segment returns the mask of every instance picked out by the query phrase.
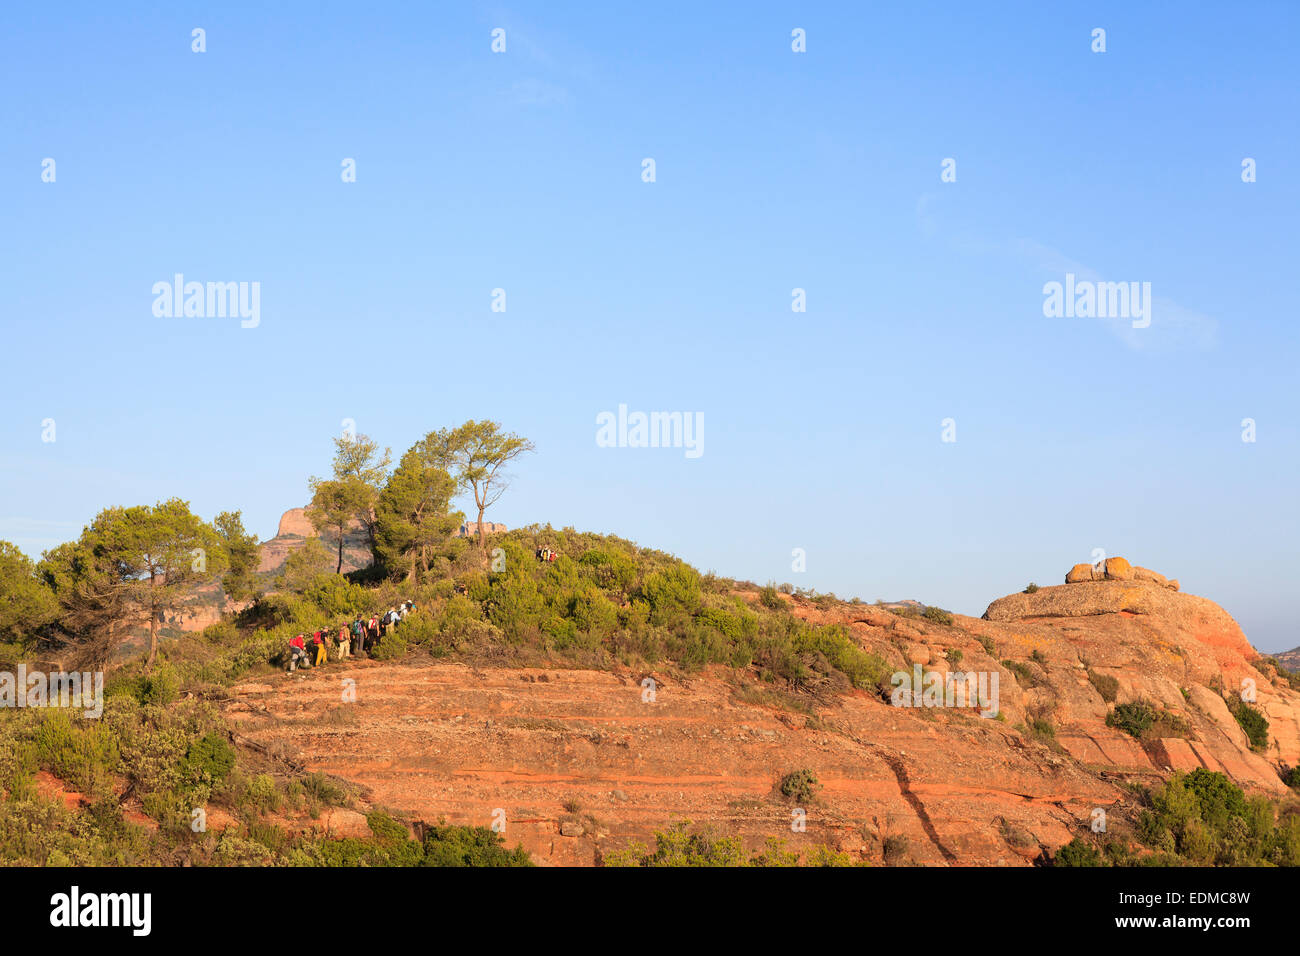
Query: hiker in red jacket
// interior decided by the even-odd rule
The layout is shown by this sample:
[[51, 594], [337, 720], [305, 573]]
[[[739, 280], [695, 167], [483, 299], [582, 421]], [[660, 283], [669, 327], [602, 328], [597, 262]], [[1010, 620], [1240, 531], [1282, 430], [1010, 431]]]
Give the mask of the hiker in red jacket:
[[321, 666], [327, 661], [328, 653], [325, 636], [323, 630], [318, 630], [313, 633], [313, 641], [315, 648], [315, 666]]
[[305, 648], [305, 640], [304, 635], [300, 633], [290, 640], [290, 652], [289, 671], [293, 673], [300, 664], [305, 667], [311, 667]]

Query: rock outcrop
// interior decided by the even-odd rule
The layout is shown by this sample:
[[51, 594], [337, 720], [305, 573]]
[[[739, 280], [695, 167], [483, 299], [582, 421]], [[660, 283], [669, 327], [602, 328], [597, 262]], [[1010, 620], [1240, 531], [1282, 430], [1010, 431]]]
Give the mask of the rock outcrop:
[[[278, 571], [291, 551], [303, 546], [309, 538], [319, 537], [331, 553], [335, 553], [338, 545], [337, 536], [327, 531], [324, 535], [319, 534], [306, 515], [306, 508], [291, 508], [283, 514], [279, 523], [276, 537], [260, 544], [258, 573], [269, 573]], [[370, 549], [368, 537], [361, 522], [353, 519], [344, 537], [343, 572], [347, 572], [367, 567], [373, 563], [373, 555]]]
[[1075, 564], [1067, 574], [1064, 583], [1072, 584], [1103, 580], [1118, 581], [1137, 580], [1155, 583], [1173, 590], [1179, 590], [1178, 582], [1148, 569], [1131, 565], [1126, 559], [1117, 556], [1103, 560], [1099, 565], [1085, 564]]
[[[1182, 593], [1132, 567], [1128, 580], [1102, 577], [1000, 598], [978, 619], [955, 614], [951, 627], [923, 618], [910, 608], [813, 601], [782, 595], [791, 613], [813, 624], [841, 624], [857, 644], [902, 672], [997, 674], [997, 719], [983, 718], [972, 708], [894, 707], [874, 689], [846, 690], [787, 707], [783, 693], [746, 672], [720, 668], [691, 676], [657, 669], [655, 700], [641, 697], [642, 671], [472, 667], [456, 663], [386, 664], [364, 661], [237, 687], [224, 709], [242, 738], [291, 753], [307, 767], [345, 777], [367, 788], [367, 798], [420, 820], [486, 825], [498, 808], [506, 812], [508, 843], [520, 840], [540, 863], [590, 864], [683, 818], [740, 837], [754, 849], [774, 835], [797, 847], [823, 842], [880, 863], [888, 846], [905, 846], [895, 863], [1024, 865], [1070, 841], [1100, 807], [1115, 821], [1134, 820], [1141, 809], [1126, 783], [1158, 784], [1173, 771], [1203, 767], [1223, 772], [1252, 794], [1285, 795], [1278, 767], [1300, 763], [1300, 696], [1252, 665], [1259, 657], [1231, 616], [1208, 599]], [[1252, 680], [1270, 724], [1270, 745], [1256, 753], [1224, 699]], [[782, 773], [810, 769], [823, 788], [807, 814], [807, 833], [790, 833], [791, 805], [778, 794]], [[1136, 738], [1106, 724], [1114, 705], [1142, 700], [1172, 716], [1157, 732]], [[337, 688], [340, 677], [355, 678], [356, 703], [339, 704]], [[1045, 720], [1054, 734], [1044, 739], [1026, 729]], [[737, 587], [734, 595], [757, 605], [759, 592]]]

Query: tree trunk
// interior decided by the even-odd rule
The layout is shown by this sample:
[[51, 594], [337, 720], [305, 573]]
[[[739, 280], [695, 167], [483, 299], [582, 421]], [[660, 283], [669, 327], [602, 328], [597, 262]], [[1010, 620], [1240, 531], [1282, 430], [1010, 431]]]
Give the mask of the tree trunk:
[[486, 543], [486, 534], [484, 526], [484, 517], [485, 507], [480, 505], [478, 511], [478, 532], [480, 548], [483, 553], [487, 552]]
[[343, 561], [343, 553], [344, 533], [345, 525], [340, 524], [339, 529], [338, 556], [338, 562], [336, 572], [337, 573], [341, 574], [341, 568]]
[[157, 648], [157, 611], [154, 590], [156, 586], [156, 574], [151, 570], [150, 577], [150, 599], [149, 603], [150, 619], [150, 634], [149, 651], [145, 667], [146, 671], [151, 671], [155, 661]]

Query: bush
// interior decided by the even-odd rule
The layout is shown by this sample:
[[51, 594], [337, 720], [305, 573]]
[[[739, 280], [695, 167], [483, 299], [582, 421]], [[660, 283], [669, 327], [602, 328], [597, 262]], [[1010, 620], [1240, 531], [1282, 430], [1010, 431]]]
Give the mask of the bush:
[[889, 866], [895, 866], [905, 858], [909, 848], [909, 838], [903, 834], [896, 834], [885, 838], [882, 843], [882, 855], [884, 863]]
[[1253, 750], [1261, 751], [1267, 748], [1269, 738], [1268, 734], [1269, 722], [1260, 710], [1236, 697], [1231, 697], [1228, 702], [1230, 710], [1237, 721], [1249, 739]]
[[389, 629], [387, 633], [377, 645], [372, 648], [370, 654], [373, 659], [384, 661], [400, 659], [408, 652], [407, 638], [404, 633], [405, 627], [400, 625], [397, 629]]
[[1013, 674], [1018, 683], [1026, 687], [1037, 686], [1040, 682], [1037, 676], [1025, 663], [1009, 659], [1001, 660], [1001, 665]]
[[762, 850], [751, 853], [746, 850], [742, 841], [734, 837], [720, 837], [710, 828], [690, 829], [689, 821], [678, 821], [666, 830], [656, 831], [654, 851], [635, 843], [624, 849], [607, 854], [601, 861], [601, 865], [609, 867], [744, 867], [847, 866], [856, 865], [850, 855], [819, 844], [811, 848], [802, 862], [797, 852], [787, 849], [783, 840], [769, 837]]
[[1119, 687], [1119, 680], [1114, 676], [1100, 674], [1089, 669], [1086, 674], [1092, 685], [1098, 692], [1104, 701], [1112, 704], [1116, 699]]
[[641, 595], [651, 607], [653, 621], [657, 616], [660, 620], [675, 611], [692, 614], [699, 608], [702, 597], [701, 579], [698, 572], [686, 565], [680, 564], [665, 570], [655, 572], [647, 576], [641, 588]]
[[606, 590], [625, 592], [631, 589], [636, 579], [636, 564], [629, 558], [616, 552], [597, 548], [586, 551], [581, 556], [578, 563], [591, 577], [598, 586]]
[[137, 679], [134, 694], [141, 704], [164, 707], [179, 698], [180, 682], [174, 669], [165, 660], [155, 668], [153, 672], [140, 675]]
[[182, 770], [185, 777], [197, 783], [205, 784], [210, 787], [223, 781], [234, 767], [236, 757], [234, 749], [221, 737], [210, 732], [190, 745], [182, 763]]
[[1053, 866], [1062, 867], [1100, 867], [1105, 865], [1101, 856], [1093, 845], [1079, 837], [1076, 837], [1060, 848], [1052, 859]]
[[1050, 720], [1044, 717], [1032, 717], [1028, 719], [1027, 729], [1032, 737], [1046, 742], [1055, 741], [1055, 729]]
[[513, 850], [505, 849], [503, 836], [486, 827], [432, 827], [426, 832], [423, 843], [423, 865], [445, 867], [529, 867], [534, 865], [528, 853], [518, 844]]
[[922, 616], [931, 622], [947, 626], [951, 626], [954, 622], [953, 615], [935, 606], [927, 606]]
[[1035, 582], [1030, 582], [1025, 588], [1023, 593], [1030, 594], [1036, 593], [1039, 589], [1039, 587]]
[[1154, 724], [1158, 716], [1157, 710], [1145, 700], [1116, 705], [1109, 713], [1106, 720], [1107, 725], [1120, 730], [1138, 739]]
[[804, 804], [813, 802], [816, 798], [820, 785], [814, 773], [807, 769], [800, 769], [786, 774], [780, 779], [779, 788], [782, 795], [798, 803]]
[[341, 806], [347, 799], [346, 791], [323, 772], [315, 772], [303, 778], [301, 783], [307, 796], [325, 806]]

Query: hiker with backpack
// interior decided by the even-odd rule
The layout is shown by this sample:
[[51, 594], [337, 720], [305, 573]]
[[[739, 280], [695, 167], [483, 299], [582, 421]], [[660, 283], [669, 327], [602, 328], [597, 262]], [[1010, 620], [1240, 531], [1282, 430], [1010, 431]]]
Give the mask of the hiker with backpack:
[[359, 618], [352, 622], [351, 626], [353, 655], [357, 657], [361, 656], [363, 650], [364, 638], [364, 622]]
[[300, 633], [290, 640], [290, 658], [288, 666], [289, 672], [294, 672], [299, 665], [307, 669], [311, 666], [305, 647], [305, 635]]
[[315, 657], [314, 666], [322, 666], [327, 662], [328, 656], [328, 650], [326, 644], [327, 637], [322, 630], [317, 629], [313, 634], [313, 641], [315, 653]]
[[345, 622], [339, 625], [338, 638], [338, 649], [337, 656], [340, 661], [345, 659], [350, 656], [350, 641], [347, 623]]

